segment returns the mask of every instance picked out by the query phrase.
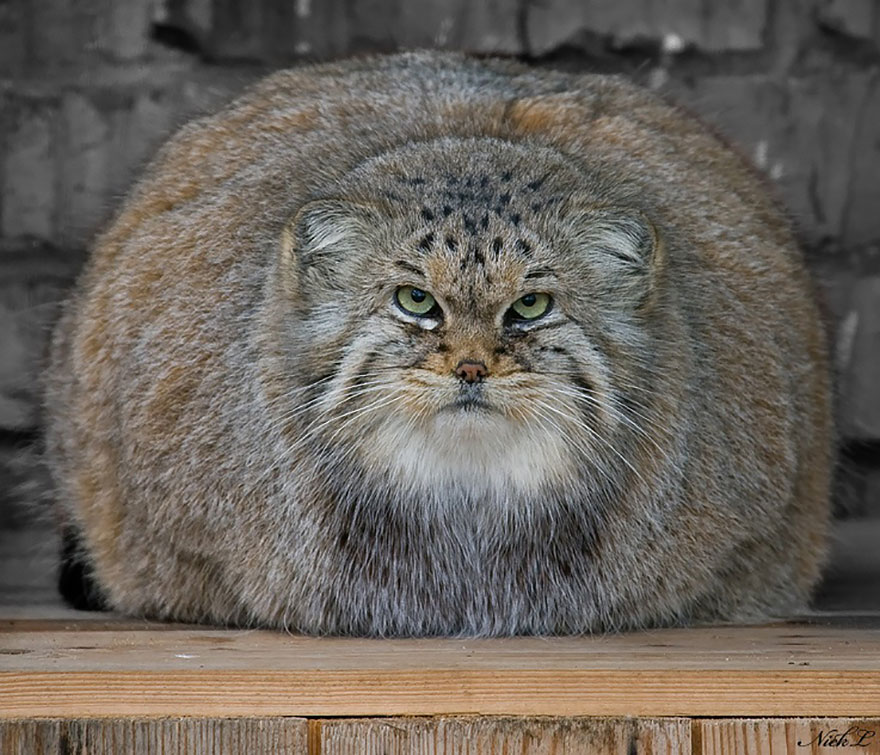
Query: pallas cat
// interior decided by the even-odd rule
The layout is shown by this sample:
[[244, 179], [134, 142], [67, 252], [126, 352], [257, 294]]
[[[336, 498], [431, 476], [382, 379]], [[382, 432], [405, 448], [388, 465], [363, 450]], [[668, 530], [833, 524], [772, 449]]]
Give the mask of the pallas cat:
[[388, 636], [580, 633], [703, 621], [746, 621], [803, 609], [825, 558], [832, 437], [825, 335], [791, 226], [755, 170], [693, 117], [619, 77], [536, 71], [512, 62], [435, 53], [415, 53], [306, 67], [269, 76], [223, 110], [185, 126], [163, 147], [97, 244], [54, 332], [47, 382], [47, 451], [64, 529], [79, 544], [76, 556], [108, 606], [129, 614], [316, 633]]

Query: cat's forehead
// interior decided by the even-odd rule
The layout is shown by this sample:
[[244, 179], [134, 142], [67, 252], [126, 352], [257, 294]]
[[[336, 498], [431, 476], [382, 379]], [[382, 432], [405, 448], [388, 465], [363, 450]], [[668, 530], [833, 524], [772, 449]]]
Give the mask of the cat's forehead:
[[[453, 216], [436, 225], [424, 227], [421, 231], [402, 239], [396, 253], [408, 259], [414, 268], [423, 274], [427, 283], [440, 287], [432, 289], [436, 293], [443, 293], [447, 300], [466, 302], [469, 309], [474, 309], [474, 299], [484, 299], [493, 291], [503, 298], [519, 287], [530, 270], [547, 269], [543, 261], [544, 246], [536, 234], [522, 225], [514, 226], [505, 220], [489, 215], [484, 224], [478, 221], [475, 228], [463, 217]], [[491, 309], [492, 300], [486, 300]]]
[[416, 216], [425, 223], [459, 222], [464, 232], [471, 235], [487, 230], [490, 217], [515, 227], [540, 214], [544, 214], [561, 203], [578, 181], [578, 176], [563, 156], [549, 149], [536, 147], [529, 149], [499, 140], [483, 139], [446, 139], [411, 145], [369, 160], [353, 173], [355, 179], [390, 205], [398, 214]]
[[518, 171], [512, 166], [501, 165], [499, 170], [492, 170], [492, 166], [452, 166], [444, 167], [427, 177], [418, 173], [398, 172], [391, 177], [395, 185], [384, 191], [383, 198], [402, 214], [418, 212], [419, 218], [427, 224], [460, 226], [462, 232], [471, 238], [489, 230], [490, 224], [508, 226], [512, 231], [521, 225], [528, 224], [535, 214], [546, 212], [562, 202], [565, 196], [561, 190], [547, 190], [548, 172], [523, 167]]
[[351, 177], [363, 194], [379, 199], [393, 217], [398, 219], [402, 233], [396, 253], [402, 253], [435, 278], [471, 286], [510, 287], [519, 283], [526, 270], [540, 264], [544, 248], [541, 230], [556, 213], [582, 179], [557, 152], [535, 147], [530, 149], [492, 139], [443, 140], [410, 146], [367, 162]]

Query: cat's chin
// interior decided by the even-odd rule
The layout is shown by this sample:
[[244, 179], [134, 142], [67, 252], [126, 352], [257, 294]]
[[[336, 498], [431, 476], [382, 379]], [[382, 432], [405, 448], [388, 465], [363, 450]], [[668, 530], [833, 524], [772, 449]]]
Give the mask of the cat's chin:
[[537, 492], [551, 485], [557, 485], [574, 475], [575, 462], [570, 447], [560, 435], [539, 427], [530, 427], [512, 419], [491, 404], [462, 406], [454, 403], [440, 408], [431, 419], [415, 426], [403, 419], [390, 419], [365, 441], [360, 452], [368, 468], [385, 470], [396, 483], [405, 487], [434, 493], [452, 488], [483, 499], [504, 501]]

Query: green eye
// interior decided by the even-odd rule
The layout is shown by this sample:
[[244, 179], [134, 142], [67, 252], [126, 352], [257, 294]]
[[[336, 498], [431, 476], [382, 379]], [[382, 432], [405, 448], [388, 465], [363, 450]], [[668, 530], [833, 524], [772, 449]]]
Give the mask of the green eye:
[[435, 299], [431, 294], [423, 290], [410, 286], [404, 286], [397, 289], [395, 296], [397, 304], [407, 313], [418, 316], [428, 316], [437, 306]]
[[547, 293], [529, 293], [519, 299], [512, 305], [511, 309], [514, 320], [534, 320], [544, 315], [550, 310], [551, 298]]

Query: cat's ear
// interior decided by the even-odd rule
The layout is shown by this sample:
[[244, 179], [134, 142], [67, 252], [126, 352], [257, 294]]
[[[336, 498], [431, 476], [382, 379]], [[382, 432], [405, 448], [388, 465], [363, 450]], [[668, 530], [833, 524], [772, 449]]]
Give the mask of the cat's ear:
[[588, 268], [590, 276], [600, 289], [625, 306], [636, 307], [644, 306], [649, 300], [664, 260], [663, 247], [656, 228], [643, 212], [633, 208], [614, 206], [602, 206], [578, 203], [570, 207], [564, 218], [564, 229], [576, 255]]
[[346, 274], [352, 271], [368, 247], [375, 242], [375, 231], [380, 223], [379, 207], [340, 199], [322, 199], [309, 202], [299, 209], [285, 228], [282, 235], [281, 264], [283, 274], [291, 283], [305, 281], [331, 288], [345, 288]]

